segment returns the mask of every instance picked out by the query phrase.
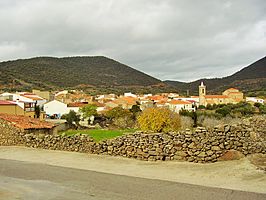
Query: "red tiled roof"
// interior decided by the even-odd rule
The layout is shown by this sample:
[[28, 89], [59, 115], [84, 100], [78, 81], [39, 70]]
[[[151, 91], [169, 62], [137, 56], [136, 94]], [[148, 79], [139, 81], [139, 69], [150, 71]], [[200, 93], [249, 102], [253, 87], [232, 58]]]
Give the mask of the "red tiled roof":
[[174, 100], [170, 101], [170, 104], [176, 104], [174, 105], [179, 104], [190, 104], [192, 103], [188, 101], [178, 100]]
[[228, 88], [230, 89], [226, 89], [229, 90], [239, 90], [235, 88]]
[[87, 103], [89, 102], [74, 102], [70, 103], [66, 106], [69, 107], [83, 107], [89, 104]]
[[136, 104], [137, 99], [133, 97], [121, 97], [117, 99], [116, 98], [116, 102], [118, 102], [120, 104], [134, 104], [132, 105]]
[[44, 99], [35, 95], [30, 95], [24, 94], [20, 96], [22, 96], [33, 100], [42, 100]]
[[104, 107], [105, 105], [105, 104], [98, 102], [92, 102], [92, 104], [97, 106], [98, 107]]
[[205, 98], [228, 98], [228, 96], [224, 95], [205, 95]]
[[0, 100], [0, 105], [16, 105], [14, 102], [10, 101]]
[[193, 100], [187, 100], [188, 102], [195, 103], [197, 101]]
[[241, 92], [229, 92], [229, 94], [241, 94]]
[[152, 96], [148, 98], [155, 101], [157, 101], [167, 98], [163, 96], [155, 95], [157, 96]]
[[51, 123], [43, 121], [41, 121], [38, 119], [31, 118], [26, 116], [19, 115], [3, 114], [1, 112], [0, 117], [0, 119], [2, 119], [11, 123], [16, 127], [22, 129], [45, 129], [43, 128], [49, 129], [53, 128], [55, 125]]

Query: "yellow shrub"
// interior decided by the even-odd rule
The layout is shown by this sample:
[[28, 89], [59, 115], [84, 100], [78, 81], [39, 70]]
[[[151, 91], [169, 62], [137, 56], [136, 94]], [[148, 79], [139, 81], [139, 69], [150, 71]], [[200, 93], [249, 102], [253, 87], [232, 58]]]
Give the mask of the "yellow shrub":
[[138, 120], [138, 124], [141, 130], [146, 131], [161, 132], [176, 131], [180, 129], [181, 125], [179, 114], [173, 112], [166, 108], [146, 108], [142, 113], [137, 119]]

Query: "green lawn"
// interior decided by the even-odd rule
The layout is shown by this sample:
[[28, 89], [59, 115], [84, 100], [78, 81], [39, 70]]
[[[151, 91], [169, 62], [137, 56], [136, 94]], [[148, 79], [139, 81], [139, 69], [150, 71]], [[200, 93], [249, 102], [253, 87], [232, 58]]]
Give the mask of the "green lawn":
[[133, 132], [135, 131], [130, 129], [124, 130], [109, 130], [95, 129], [92, 129], [88, 130], [69, 130], [61, 133], [63, 134], [63, 133], [67, 135], [83, 134], [87, 134], [91, 136], [96, 142], [98, 142], [102, 140], [114, 138], [123, 135], [124, 133], [128, 133]]

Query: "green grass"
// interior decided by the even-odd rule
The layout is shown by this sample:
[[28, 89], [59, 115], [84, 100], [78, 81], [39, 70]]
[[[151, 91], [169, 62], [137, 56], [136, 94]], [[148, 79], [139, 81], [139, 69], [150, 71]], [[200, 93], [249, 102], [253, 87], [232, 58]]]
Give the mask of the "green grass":
[[123, 130], [111, 130], [96, 129], [92, 129], [88, 130], [68, 130], [64, 132], [61, 133], [67, 135], [84, 134], [88, 134], [90, 136], [97, 142], [102, 141], [100, 140], [110, 139], [123, 135], [125, 133], [133, 132], [135, 131], [131, 129]]

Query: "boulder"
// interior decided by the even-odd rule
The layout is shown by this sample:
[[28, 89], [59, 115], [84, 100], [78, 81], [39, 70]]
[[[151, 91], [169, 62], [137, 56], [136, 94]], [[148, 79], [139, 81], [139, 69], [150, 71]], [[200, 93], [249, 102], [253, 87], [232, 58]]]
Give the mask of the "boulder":
[[244, 157], [244, 155], [240, 152], [236, 150], [229, 150], [221, 156], [218, 160], [224, 161], [233, 160], [238, 160]]

